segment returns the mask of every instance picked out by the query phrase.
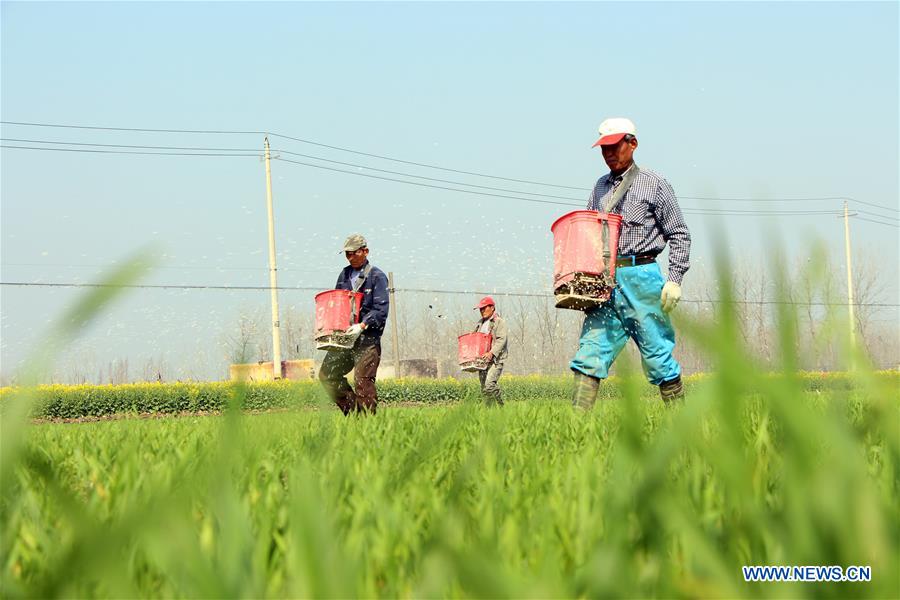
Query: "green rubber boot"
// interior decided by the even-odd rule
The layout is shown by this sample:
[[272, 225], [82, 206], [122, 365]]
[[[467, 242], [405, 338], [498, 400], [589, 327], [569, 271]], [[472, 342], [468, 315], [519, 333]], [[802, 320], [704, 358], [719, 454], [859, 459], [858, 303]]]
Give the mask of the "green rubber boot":
[[576, 371], [574, 374], [574, 391], [572, 403], [574, 407], [584, 410], [589, 410], [594, 406], [596, 399], [600, 383], [599, 379], [588, 376]]
[[664, 382], [659, 385], [660, 395], [665, 404], [670, 404], [684, 401], [685, 396], [683, 384], [680, 376], [672, 380]]

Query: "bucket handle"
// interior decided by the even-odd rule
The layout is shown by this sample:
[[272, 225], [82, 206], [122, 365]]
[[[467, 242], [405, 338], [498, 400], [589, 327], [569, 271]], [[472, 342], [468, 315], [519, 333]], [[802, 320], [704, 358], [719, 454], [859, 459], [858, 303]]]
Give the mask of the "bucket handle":
[[354, 324], [357, 318], [357, 313], [358, 313], [356, 293], [351, 291], [350, 298], [351, 320], [350, 325]]
[[597, 218], [601, 225], [601, 250], [604, 267], [611, 257], [611, 252], [609, 246], [609, 223], [608, 219], [604, 219], [599, 216]]

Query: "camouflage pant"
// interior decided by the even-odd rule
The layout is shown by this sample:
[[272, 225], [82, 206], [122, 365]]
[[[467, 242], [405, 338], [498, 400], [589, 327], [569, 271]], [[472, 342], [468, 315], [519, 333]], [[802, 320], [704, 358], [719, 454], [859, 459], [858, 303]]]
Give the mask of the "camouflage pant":
[[496, 403], [503, 406], [502, 397], [498, 382], [504, 367], [503, 363], [498, 363], [492, 361], [488, 368], [479, 372], [479, 376], [482, 394], [488, 404]]
[[[375, 380], [378, 366], [380, 362], [381, 349], [380, 344], [367, 344], [362, 346], [358, 343], [351, 351], [329, 351], [326, 355], [319, 373], [319, 379], [333, 400], [345, 415], [353, 411], [376, 413], [377, 395]], [[352, 370], [354, 373], [355, 391], [344, 376]]]

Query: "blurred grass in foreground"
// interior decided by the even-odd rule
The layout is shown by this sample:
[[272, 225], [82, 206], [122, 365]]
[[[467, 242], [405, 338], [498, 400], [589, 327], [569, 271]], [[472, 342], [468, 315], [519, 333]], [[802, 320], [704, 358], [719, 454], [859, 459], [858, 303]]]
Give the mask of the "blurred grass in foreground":
[[[897, 597], [900, 592], [900, 504], [900, 415], [896, 379], [857, 369], [845, 386], [809, 391], [795, 371], [796, 346], [790, 311], [778, 314], [784, 373], [764, 376], [743, 348], [727, 304], [717, 323], [682, 323], [682, 332], [702, 340], [719, 365], [716, 375], [693, 389], [685, 405], [669, 409], [641, 397], [647, 386], [637, 374], [620, 377], [610, 399], [585, 415], [558, 401], [518, 402], [497, 410], [469, 403], [423, 409], [388, 409], [373, 418], [344, 418], [332, 411], [241, 416], [246, 389], [236, 388], [224, 417], [27, 427], [26, 412], [3, 411], [2, 596], [151, 597]], [[871, 565], [872, 583], [743, 583], [741, 565]], [[22, 443], [5, 444], [12, 431]]]
[[[790, 397], [788, 409], [776, 410], [764, 395], [747, 396], [733, 422], [716, 410], [712, 394], [678, 411], [666, 411], [660, 404], [608, 402], [589, 415], [579, 415], [560, 402], [517, 403], [497, 411], [469, 404], [423, 409], [389, 409], [374, 419], [345, 419], [331, 412], [41, 426], [33, 429], [18, 471], [16, 489], [4, 506], [4, 596], [147, 596], [228, 597], [477, 596], [484, 597], [637, 596], [891, 596], [897, 588], [897, 438], [871, 395], [858, 392]], [[741, 564], [871, 564], [875, 580], [868, 584], [743, 584]], [[886, 409], [896, 417], [897, 402]]]

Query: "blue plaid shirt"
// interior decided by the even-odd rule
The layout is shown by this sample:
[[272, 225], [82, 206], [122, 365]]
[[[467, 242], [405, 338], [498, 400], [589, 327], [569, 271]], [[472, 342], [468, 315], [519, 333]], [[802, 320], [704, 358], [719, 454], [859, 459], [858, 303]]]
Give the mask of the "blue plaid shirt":
[[[625, 256], [639, 254], [659, 254], [669, 244], [668, 280], [681, 284], [684, 274], [688, 271], [691, 240], [690, 234], [671, 186], [664, 178], [652, 171], [641, 168], [631, 187], [617, 206], [611, 207], [610, 213], [622, 215], [623, 219], [618, 246], [618, 256]], [[591, 194], [587, 209], [604, 212], [607, 199], [622, 180], [622, 175], [614, 176], [610, 172], [598, 180]]]

